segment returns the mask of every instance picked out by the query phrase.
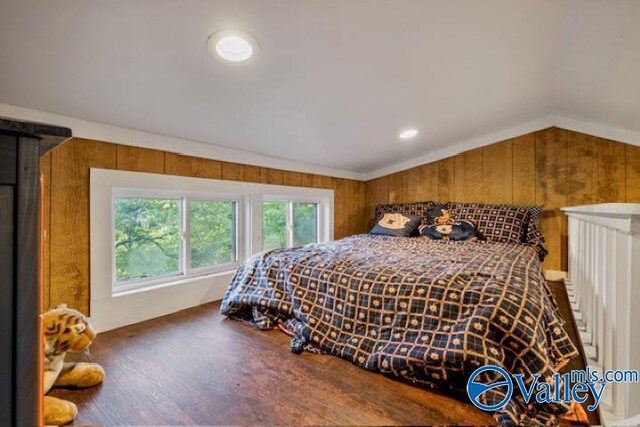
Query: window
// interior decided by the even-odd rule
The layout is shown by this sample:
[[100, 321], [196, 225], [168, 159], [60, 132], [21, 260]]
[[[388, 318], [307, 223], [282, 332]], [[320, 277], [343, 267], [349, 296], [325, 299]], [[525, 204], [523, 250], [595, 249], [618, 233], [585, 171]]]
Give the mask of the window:
[[296, 246], [305, 245], [310, 243], [314, 243], [318, 241], [318, 205], [315, 203], [293, 203], [293, 245]]
[[232, 265], [238, 261], [237, 246], [237, 202], [228, 200], [211, 200], [182, 197], [164, 197], [117, 195], [114, 198], [114, 247], [115, 269], [114, 288], [121, 290], [133, 289], [163, 281], [170, 277], [198, 275]]
[[[148, 303], [148, 312], [158, 313], [170, 310], [164, 305], [176, 308], [198, 303], [213, 296], [222, 297], [234, 271], [247, 258], [262, 251], [303, 245], [332, 240], [333, 195], [332, 190], [262, 184], [111, 170], [91, 169], [90, 206], [90, 262], [92, 310], [115, 320], [114, 309], [124, 316], [137, 317], [138, 307]], [[132, 305], [126, 309], [119, 303], [129, 299]]]
[[275, 200], [263, 202], [263, 234], [262, 249], [267, 250], [304, 245], [318, 242], [318, 203], [306, 202], [282, 201]]
[[180, 199], [118, 198], [115, 201], [115, 240], [116, 282], [123, 282], [152, 277], [166, 276], [179, 274], [182, 270], [180, 259], [181, 246], [180, 231], [181, 227], [180, 208]]
[[191, 268], [196, 269], [217, 266], [232, 263], [237, 260], [236, 219], [236, 202], [191, 201], [189, 209], [190, 215], [190, 249]]
[[287, 246], [287, 204], [284, 202], [274, 202], [263, 202], [263, 231], [262, 250], [270, 250], [279, 248], [283, 248]]

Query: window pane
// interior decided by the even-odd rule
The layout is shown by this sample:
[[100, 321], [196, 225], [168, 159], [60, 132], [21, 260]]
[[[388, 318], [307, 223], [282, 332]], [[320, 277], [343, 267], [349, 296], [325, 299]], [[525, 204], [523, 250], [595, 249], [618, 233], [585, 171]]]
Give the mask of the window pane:
[[191, 201], [190, 208], [191, 268], [209, 267], [234, 262], [236, 258], [236, 213], [235, 202]]
[[317, 204], [313, 203], [294, 203], [293, 207], [294, 223], [294, 246], [304, 245], [317, 242]]
[[116, 281], [120, 282], [135, 279], [180, 273], [180, 200], [171, 199], [123, 198], [115, 198], [115, 244], [116, 266]]
[[278, 248], [284, 248], [286, 245], [286, 202], [263, 202], [263, 250], [270, 250]]

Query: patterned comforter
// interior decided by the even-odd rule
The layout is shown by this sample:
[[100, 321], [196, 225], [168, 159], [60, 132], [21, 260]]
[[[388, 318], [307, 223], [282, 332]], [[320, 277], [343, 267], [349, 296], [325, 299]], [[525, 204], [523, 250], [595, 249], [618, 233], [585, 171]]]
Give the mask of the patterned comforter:
[[[249, 319], [261, 329], [271, 329], [279, 323], [329, 353], [347, 359], [364, 368], [417, 382], [424, 385], [464, 390], [468, 377], [477, 367], [489, 364], [501, 366], [513, 374], [539, 374], [546, 379], [577, 352], [563, 328], [557, 309], [542, 274], [540, 261], [532, 247], [520, 244], [452, 242], [434, 241], [429, 239], [358, 235], [333, 242], [258, 254], [245, 262], [238, 270], [222, 301], [221, 312], [233, 318]], [[568, 411], [568, 407], [552, 404], [527, 404], [514, 393], [514, 398], [494, 416], [501, 425], [527, 424], [536, 425], [555, 424], [555, 415]], [[495, 388], [483, 395], [486, 403], [502, 401], [502, 388]]]

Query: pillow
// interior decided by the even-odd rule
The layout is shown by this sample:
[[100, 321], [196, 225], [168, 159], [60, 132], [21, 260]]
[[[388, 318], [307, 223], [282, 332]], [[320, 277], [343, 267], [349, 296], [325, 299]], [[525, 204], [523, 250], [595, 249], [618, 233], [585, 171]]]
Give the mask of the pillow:
[[420, 217], [413, 215], [409, 215], [398, 212], [392, 213], [385, 213], [369, 233], [373, 235], [381, 235], [401, 237], [408, 237], [413, 234], [420, 223], [421, 219]]
[[529, 211], [523, 207], [507, 205], [493, 205], [481, 203], [464, 203], [450, 202], [451, 217], [456, 221], [465, 220], [469, 220], [474, 221], [477, 225], [478, 231], [484, 235], [488, 241], [494, 242], [511, 243], [523, 243], [527, 235], [527, 230], [529, 223]]
[[541, 214], [544, 208], [544, 205], [503, 205], [505, 206], [526, 208], [529, 212], [529, 221], [525, 238], [524, 239], [524, 243], [530, 244], [535, 249], [539, 256], [540, 261], [544, 261], [544, 259], [548, 253], [548, 252], [545, 246], [546, 242], [544, 236], [540, 230], [540, 220]]
[[376, 217], [376, 221], [380, 221], [385, 213], [393, 213], [398, 212], [407, 215], [417, 216], [421, 218], [421, 224], [426, 225], [433, 224], [433, 217], [429, 214], [433, 209], [447, 208], [447, 203], [443, 203], [431, 201], [422, 201], [424, 202], [389, 204], [385, 204], [377, 205], [375, 211]]
[[434, 240], [469, 241], [487, 240], [477, 229], [474, 223], [468, 220], [455, 221], [442, 221], [435, 223], [437, 224], [422, 226], [420, 228], [420, 234], [428, 237]]

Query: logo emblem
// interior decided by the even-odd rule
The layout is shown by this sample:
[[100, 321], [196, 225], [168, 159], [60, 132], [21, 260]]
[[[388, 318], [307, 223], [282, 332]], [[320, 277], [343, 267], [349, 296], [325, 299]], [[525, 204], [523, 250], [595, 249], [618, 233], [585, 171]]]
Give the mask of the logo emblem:
[[[500, 367], [493, 365], [486, 365], [475, 370], [469, 379], [467, 385], [467, 392], [470, 399], [473, 404], [480, 409], [486, 411], [495, 411], [504, 407], [511, 397], [513, 392], [513, 383], [507, 371]], [[489, 405], [486, 405], [480, 402], [480, 396], [492, 389], [507, 386], [507, 390], [504, 397], [500, 402]], [[496, 381], [490, 384], [486, 384], [475, 381], [478, 376], [487, 371], [492, 371], [498, 374]]]

